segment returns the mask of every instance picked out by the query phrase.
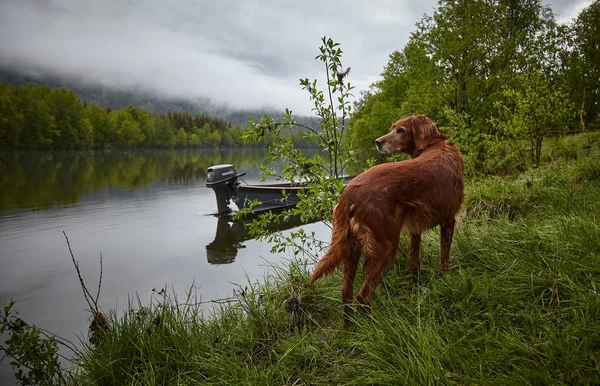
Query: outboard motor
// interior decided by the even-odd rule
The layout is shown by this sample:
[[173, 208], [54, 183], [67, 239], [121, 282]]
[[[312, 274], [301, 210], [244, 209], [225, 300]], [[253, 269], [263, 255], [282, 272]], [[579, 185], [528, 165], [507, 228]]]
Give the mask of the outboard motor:
[[233, 165], [227, 164], [220, 165], [215, 165], [208, 168], [206, 180], [206, 187], [212, 188], [216, 195], [218, 211], [218, 215], [226, 214], [230, 212], [229, 202], [230, 198], [237, 194], [237, 188], [239, 185], [239, 177], [245, 175], [245, 173], [237, 174]]

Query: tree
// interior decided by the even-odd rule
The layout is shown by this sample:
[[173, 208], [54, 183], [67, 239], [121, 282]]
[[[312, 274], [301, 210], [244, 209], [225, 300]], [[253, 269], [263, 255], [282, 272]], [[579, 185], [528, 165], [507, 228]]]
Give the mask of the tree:
[[68, 149], [76, 147], [85, 147], [92, 144], [93, 140], [93, 133], [90, 129], [90, 126], [83, 121], [83, 105], [74, 92], [64, 89], [55, 89], [49, 94], [48, 103], [55, 120], [58, 134], [54, 142], [54, 148]]
[[216, 130], [215, 130], [206, 137], [205, 143], [207, 146], [215, 148], [220, 146], [221, 144], [222, 136], [220, 132]]
[[111, 111], [108, 115], [109, 128], [107, 142], [113, 144], [131, 147], [142, 143], [145, 138], [141, 131], [139, 122], [134, 119], [126, 109], [120, 109], [122, 110]]
[[540, 70], [562, 84], [560, 70], [558, 29], [550, 9], [536, 0], [438, 0], [438, 7], [431, 16], [425, 16], [417, 25], [403, 50], [391, 54], [380, 81], [373, 84], [369, 93], [365, 95], [351, 121], [354, 130], [353, 139], [359, 148], [372, 148], [372, 141], [389, 128], [390, 123], [402, 116], [417, 114], [426, 114], [448, 133], [460, 134], [460, 145], [470, 169], [485, 172], [488, 158], [494, 155], [495, 145], [501, 133], [489, 122], [496, 118], [496, 105], [505, 99], [504, 88], [519, 89], [520, 75]]
[[140, 123], [134, 119], [131, 115], [126, 112], [123, 112], [123, 119], [120, 123], [121, 140], [120, 144], [130, 146], [135, 146], [141, 144], [145, 138], [142, 132], [140, 127]]
[[400, 107], [383, 98], [380, 94], [367, 93], [363, 97], [364, 99], [362, 108], [353, 116], [349, 124], [352, 129], [352, 141], [362, 158], [366, 158], [378, 154], [374, 145], [374, 139], [382, 135], [390, 129], [392, 123], [399, 118]]
[[187, 146], [187, 135], [182, 126], [178, 131], [176, 135], [175, 140], [176, 146], [180, 147], [184, 147]]
[[600, 127], [600, 8], [600, 0], [595, 0], [579, 14], [571, 28], [571, 37], [572, 49], [568, 57], [569, 67], [573, 88], [576, 92], [575, 99], [579, 109], [580, 124], [583, 129], [592, 122]]
[[109, 125], [106, 112], [98, 105], [95, 103], [90, 103], [84, 108], [83, 113], [83, 117], [88, 121], [92, 128], [93, 136], [92, 142], [94, 146], [99, 147], [103, 147], [106, 142], [108, 134]]
[[543, 139], [552, 132], [566, 132], [568, 117], [574, 109], [572, 102], [566, 97], [567, 93], [548, 76], [538, 71], [521, 75], [520, 79], [521, 89], [505, 88], [502, 92], [506, 99], [506, 103], [498, 105], [500, 118], [493, 121], [498, 129], [503, 130], [506, 135], [516, 139], [523, 139], [530, 142], [530, 150], [533, 164], [537, 166], [540, 162]]
[[191, 146], [198, 146], [200, 143], [200, 141], [197, 135], [195, 134], [191, 134], [189, 139], [188, 141], [188, 145]]
[[156, 123], [156, 145], [163, 147], [170, 147], [174, 146], [176, 141], [174, 133], [170, 121], [166, 118], [159, 118]]
[[15, 89], [15, 94], [21, 102], [19, 108], [23, 115], [23, 129], [19, 141], [25, 148], [36, 149], [51, 148], [55, 139], [59, 133], [56, 129], [56, 122], [49, 106], [46, 102], [51, 91], [49, 87], [25, 86], [20, 86]]
[[129, 106], [125, 108], [135, 121], [139, 122], [140, 130], [144, 137], [147, 144], [154, 143], [156, 134], [155, 122], [152, 116], [148, 111], [136, 108], [135, 106]]
[[19, 139], [22, 129], [23, 131], [24, 118], [22, 113], [20, 110], [20, 101], [11, 88], [8, 87], [0, 83], [0, 149], [8, 149], [17, 147], [19, 144]]

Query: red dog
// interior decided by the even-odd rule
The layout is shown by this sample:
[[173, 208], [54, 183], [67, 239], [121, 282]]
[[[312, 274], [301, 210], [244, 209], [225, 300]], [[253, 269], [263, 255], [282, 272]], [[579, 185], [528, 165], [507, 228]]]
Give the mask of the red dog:
[[393, 124], [391, 132], [375, 141], [379, 151], [384, 154], [403, 152], [412, 156], [411, 160], [381, 164], [373, 167], [354, 178], [344, 190], [334, 210], [332, 239], [328, 252], [319, 262], [310, 280], [311, 284], [322, 276], [329, 274], [343, 261], [343, 276], [342, 297], [346, 313], [350, 312], [349, 304], [352, 300], [354, 279], [361, 254], [365, 256], [365, 281], [357, 296], [358, 302], [369, 307], [376, 287], [384, 277], [395, 259], [401, 230], [405, 230], [410, 233], [410, 272], [412, 277], [419, 272], [419, 256], [421, 233], [436, 226], [441, 225], [441, 260], [437, 273], [442, 274], [449, 270], [449, 256], [456, 216], [464, 199], [463, 159], [457, 146], [449, 142], [446, 136], [441, 134], [433, 122], [424, 115], [404, 118]]

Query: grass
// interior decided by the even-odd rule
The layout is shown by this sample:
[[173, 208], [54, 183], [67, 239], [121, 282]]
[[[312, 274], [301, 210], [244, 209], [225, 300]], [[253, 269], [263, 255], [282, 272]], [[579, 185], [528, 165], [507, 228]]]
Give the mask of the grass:
[[597, 136], [589, 133], [576, 142], [570, 137], [546, 164], [511, 178], [488, 178], [467, 184], [467, 197], [459, 218], [451, 254], [451, 272], [440, 279], [435, 274], [439, 253], [439, 232], [424, 234], [421, 277], [415, 285], [408, 280], [407, 236], [403, 234], [396, 264], [377, 290], [371, 316], [357, 313], [350, 328], [341, 328], [340, 272], [308, 286], [312, 265], [296, 260], [281, 268], [262, 285], [248, 283], [234, 304], [223, 306], [215, 316], [203, 317], [192, 290], [185, 301], [170, 295], [146, 307], [136, 303], [124, 317], [111, 316], [114, 326], [99, 345], [86, 347], [78, 360], [78, 383], [99, 385], [132, 384], [219, 384], [285, 385], [312, 384], [376, 385], [399, 384], [491, 384], [495, 385], [600, 384], [600, 166]]

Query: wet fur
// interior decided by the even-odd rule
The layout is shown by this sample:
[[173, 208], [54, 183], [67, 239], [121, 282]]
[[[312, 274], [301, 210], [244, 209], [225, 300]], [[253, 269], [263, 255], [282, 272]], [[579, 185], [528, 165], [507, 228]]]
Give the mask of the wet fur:
[[396, 256], [400, 232], [404, 230], [410, 234], [410, 273], [413, 278], [417, 275], [420, 265], [419, 257], [421, 233], [439, 225], [441, 230], [441, 256], [438, 273], [443, 274], [449, 270], [449, 256], [456, 216], [464, 200], [463, 159], [457, 146], [449, 142], [430, 119], [422, 115], [404, 118], [393, 124], [391, 133], [377, 139], [376, 144], [381, 153], [388, 154], [401, 152], [411, 155], [411, 160], [381, 164], [373, 167], [354, 178], [344, 190], [334, 210], [332, 239], [328, 252], [318, 263], [310, 280], [311, 284], [322, 276], [331, 273], [343, 262], [342, 299], [348, 314], [353, 294], [353, 284], [360, 256], [365, 256], [365, 280], [356, 297], [359, 303], [370, 306], [374, 291], [392, 265]]

